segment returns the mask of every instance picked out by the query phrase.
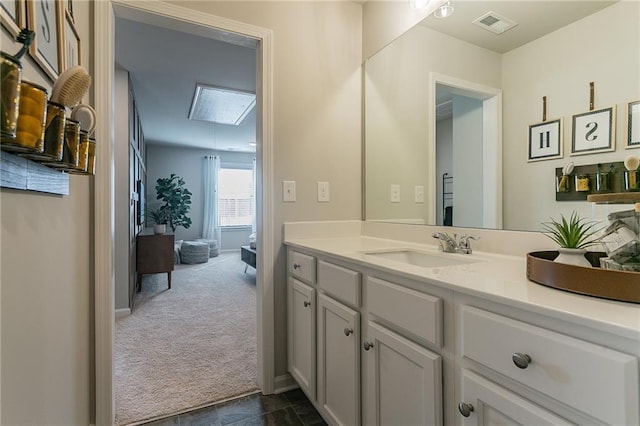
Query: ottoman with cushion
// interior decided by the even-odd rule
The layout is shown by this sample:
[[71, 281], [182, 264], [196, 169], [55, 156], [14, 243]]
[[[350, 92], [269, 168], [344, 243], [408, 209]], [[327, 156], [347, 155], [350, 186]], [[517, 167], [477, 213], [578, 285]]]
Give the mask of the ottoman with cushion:
[[184, 241], [181, 246], [180, 253], [181, 263], [188, 264], [204, 263], [208, 262], [209, 256], [209, 244], [205, 242], [193, 241]]
[[194, 241], [203, 242], [209, 244], [209, 257], [215, 257], [219, 255], [219, 249], [217, 240], [213, 239], [197, 239]]

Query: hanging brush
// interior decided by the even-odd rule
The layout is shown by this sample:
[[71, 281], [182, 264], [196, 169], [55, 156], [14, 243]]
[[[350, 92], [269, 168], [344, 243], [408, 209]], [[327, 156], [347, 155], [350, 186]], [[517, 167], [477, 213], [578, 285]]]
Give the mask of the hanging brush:
[[79, 103], [88, 90], [91, 84], [91, 78], [83, 66], [77, 65], [68, 69], [61, 74], [55, 82], [52, 89], [51, 101], [64, 105], [66, 107], [73, 107]]

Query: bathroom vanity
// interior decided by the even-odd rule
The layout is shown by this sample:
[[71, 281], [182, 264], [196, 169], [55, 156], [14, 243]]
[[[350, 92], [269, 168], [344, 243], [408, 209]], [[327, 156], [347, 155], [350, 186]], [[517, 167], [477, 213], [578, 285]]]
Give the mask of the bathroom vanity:
[[285, 225], [285, 241], [287, 245], [288, 333], [288, 370], [328, 423], [338, 425], [392, 425], [595, 424], [632, 425], [640, 423], [638, 360], [640, 356], [640, 305], [610, 301], [558, 291], [527, 281], [524, 256], [510, 256], [477, 251], [469, 255], [438, 252], [437, 245], [370, 237], [363, 234], [340, 236], [287, 233]]

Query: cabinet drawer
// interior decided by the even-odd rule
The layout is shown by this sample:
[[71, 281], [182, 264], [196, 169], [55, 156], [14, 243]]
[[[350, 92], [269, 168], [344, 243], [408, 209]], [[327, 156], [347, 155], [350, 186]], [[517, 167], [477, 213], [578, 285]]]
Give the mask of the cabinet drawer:
[[356, 307], [360, 307], [360, 273], [346, 268], [342, 267], [320, 260], [318, 263], [318, 283], [320, 288], [340, 300]]
[[377, 316], [384, 322], [388, 322], [401, 328], [439, 347], [443, 345], [442, 299], [401, 286], [378, 278], [368, 277], [367, 282], [367, 307], [369, 312]]
[[297, 252], [293, 250], [289, 252], [288, 267], [289, 273], [296, 277], [311, 283], [315, 283], [316, 273], [316, 269], [315, 258], [311, 256]]
[[[638, 424], [638, 366], [637, 358], [600, 346], [472, 307], [462, 306], [462, 355], [480, 363], [531, 388], [609, 424]], [[519, 354], [521, 366], [516, 366]]]

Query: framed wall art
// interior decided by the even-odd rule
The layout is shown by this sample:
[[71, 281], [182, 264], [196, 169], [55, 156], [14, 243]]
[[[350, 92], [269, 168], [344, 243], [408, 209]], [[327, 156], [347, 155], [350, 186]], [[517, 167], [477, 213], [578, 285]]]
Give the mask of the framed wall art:
[[563, 158], [563, 122], [560, 117], [559, 119], [551, 120], [535, 124], [529, 126], [528, 145], [528, 162], [536, 161]]
[[572, 147], [571, 155], [579, 155], [611, 151], [615, 151], [615, 106], [578, 114], [572, 116]]
[[3, 27], [15, 38], [25, 26], [26, 21], [25, 4], [25, 0], [0, 0], [0, 21]]
[[67, 9], [64, 13], [65, 17], [64, 28], [64, 52], [63, 56], [64, 64], [64, 70], [77, 65], [81, 65], [81, 41], [78, 33], [75, 27], [72, 15]]
[[628, 103], [627, 114], [628, 115], [627, 122], [628, 129], [627, 146], [626, 148], [640, 148], [640, 100], [638, 101]]
[[62, 11], [63, 13], [61, 0], [32, 0], [27, 2], [28, 28], [35, 32], [35, 37], [34, 41], [30, 47], [30, 54], [35, 61], [45, 72], [52, 80], [56, 79], [60, 73], [63, 65], [63, 56], [61, 48], [64, 41]]

